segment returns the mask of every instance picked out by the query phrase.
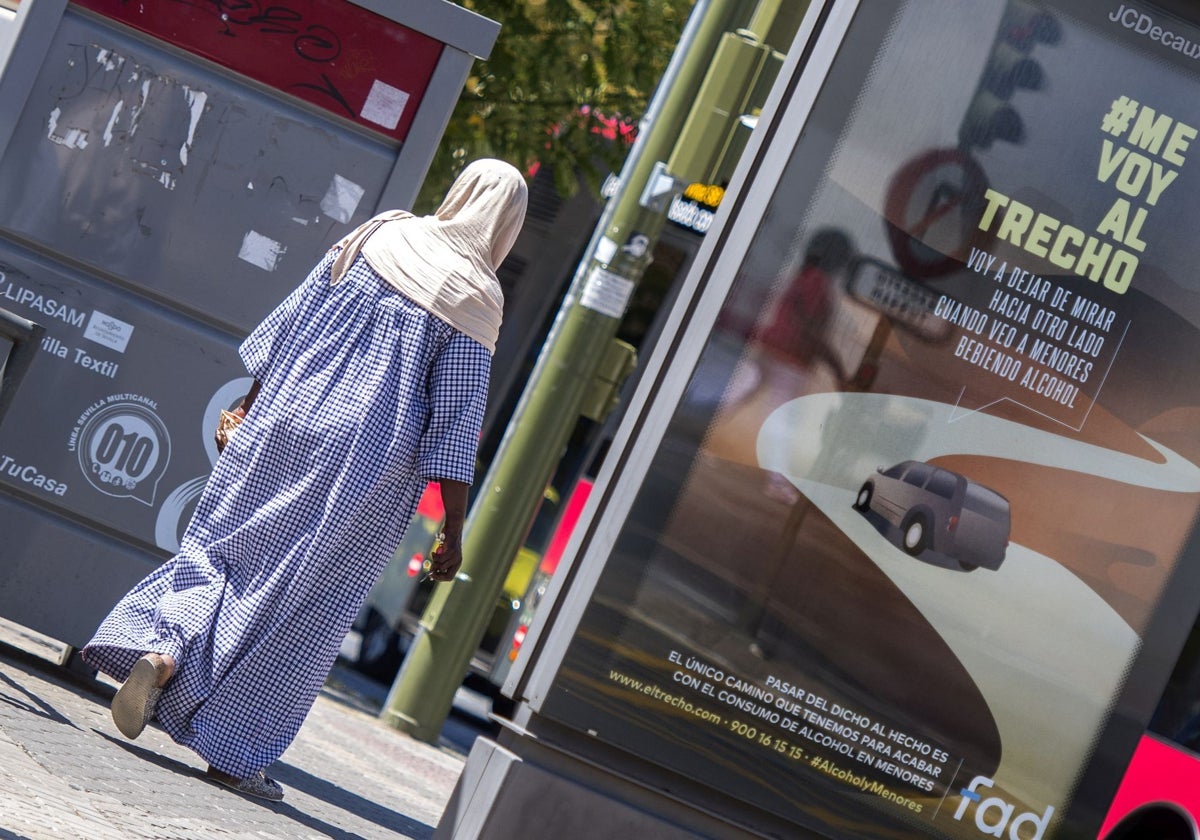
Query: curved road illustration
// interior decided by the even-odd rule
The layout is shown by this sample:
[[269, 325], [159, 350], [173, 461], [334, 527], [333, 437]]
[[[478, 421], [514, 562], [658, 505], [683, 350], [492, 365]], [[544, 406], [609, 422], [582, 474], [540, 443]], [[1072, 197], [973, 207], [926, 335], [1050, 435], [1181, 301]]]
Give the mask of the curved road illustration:
[[[1060, 804], [1088, 755], [1089, 748], [1140, 642], [1137, 633], [1094, 591], [1056, 561], [1024, 546], [1011, 543], [1000, 570], [959, 573], [909, 557], [851, 506], [857, 489], [874, 468], [908, 459], [927, 460], [950, 455], [977, 455], [1013, 459], [1103, 477], [1128, 484], [1176, 492], [1200, 492], [1200, 467], [1147, 439], [1164, 460], [1156, 463], [983, 414], [953, 417], [953, 406], [914, 398], [875, 394], [813, 394], [786, 403], [772, 413], [762, 428], [756, 445], [760, 466], [786, 476], [876, 564], [926, 617], [959, 658], [989, 702], [1003, 742], [1003, 758], [996, 776], [997, 786], [1033, 805]], [[856, 435], [857, 449], [831, 445], [830, 435]]]

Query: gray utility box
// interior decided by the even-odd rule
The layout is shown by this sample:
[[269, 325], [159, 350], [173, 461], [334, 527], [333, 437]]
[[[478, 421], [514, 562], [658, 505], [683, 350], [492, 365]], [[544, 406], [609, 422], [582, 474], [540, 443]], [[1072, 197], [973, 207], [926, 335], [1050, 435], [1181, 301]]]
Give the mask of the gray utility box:
[[220, 410], [238, 402], [250, 383], [235, 351], [244, 335], [300, 282], [328, 247], [378, 210], [410, 207], [475, 57], [487, 57], [500, 26], [442, 0], [384, 4], [305, 0], [270, 6], [110, 0], [26, 0], [25, 20], [0, 79], [0, 306], [45, 328], [39, 349], [0, 428], [0, 615], [77, 647], [86, 641], [97, 623], [129, 587], [174, 552], [217, 454], [211, 437]]

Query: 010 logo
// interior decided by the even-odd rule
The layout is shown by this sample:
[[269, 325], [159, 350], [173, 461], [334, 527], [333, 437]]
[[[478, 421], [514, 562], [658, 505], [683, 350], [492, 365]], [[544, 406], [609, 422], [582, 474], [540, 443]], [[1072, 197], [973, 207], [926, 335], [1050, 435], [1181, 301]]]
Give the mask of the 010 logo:
[[106, 495], [133, 498], [147, 505], [153, 505], [157, 486], [168, 466], [170, 454], [170, 439], [167, 428], [154, 411], [151, 401], [129, 395], [119, 395], [99, 401], [84, 412], [71, 436], [71, 442], [77, 454], [81, 470], [91, 485]]

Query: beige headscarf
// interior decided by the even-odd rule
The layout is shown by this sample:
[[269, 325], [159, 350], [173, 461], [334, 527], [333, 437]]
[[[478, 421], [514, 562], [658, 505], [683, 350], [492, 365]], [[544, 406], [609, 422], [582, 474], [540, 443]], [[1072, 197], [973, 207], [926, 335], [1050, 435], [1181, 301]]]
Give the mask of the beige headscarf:
[[388, 211], [369, 220], [342, 240], [343, 249], [332, 268], [332, 283], [340, 281], [360, 251], [369, 264], [392, 286], [424, 308], [494, 352], [503, 310], [503, 295], [495, 271], [507, 255], [522, 228], [527, 202], [527, 187], [518, 170], [501, 160], [483, 159], [470, 163], [455, 181], [441, 205], [433, 215], [418, 217], [403, 211]]

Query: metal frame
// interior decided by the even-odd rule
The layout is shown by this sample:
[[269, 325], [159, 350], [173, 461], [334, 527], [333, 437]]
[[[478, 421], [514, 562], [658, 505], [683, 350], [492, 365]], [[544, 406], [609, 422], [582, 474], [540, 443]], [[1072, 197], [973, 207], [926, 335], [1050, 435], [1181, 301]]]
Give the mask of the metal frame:
[[[406, 0], [403, 4], [406, 18], [405, 25], [446, 44], [464, 51], [477, 58], [487, 59], [501, 29], [499, 24], [461, 6], [442, 0]], [[394, 0], [350, 0], [356, 4], [386, 18], [400, 22], [396, 17]]]
[[430, 166], [439, 141], [449, 121], [474, 59], [470, 54], [453, 48], [447, 45], [443, 51], [392, 171], [380, 196], [378, 209], [411, 209]]

